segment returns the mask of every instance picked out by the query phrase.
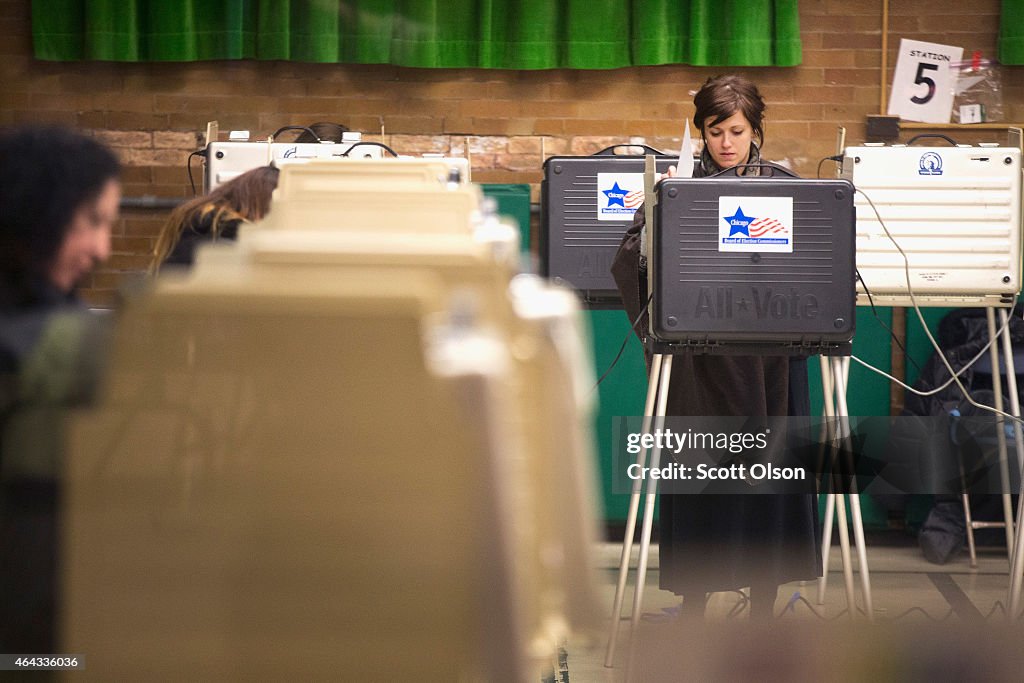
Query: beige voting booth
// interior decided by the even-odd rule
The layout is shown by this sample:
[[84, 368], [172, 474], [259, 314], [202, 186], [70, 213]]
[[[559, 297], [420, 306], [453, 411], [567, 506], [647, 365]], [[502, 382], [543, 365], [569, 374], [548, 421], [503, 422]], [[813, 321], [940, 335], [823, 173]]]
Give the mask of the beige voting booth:
[[[265, 223], [243, 232], [239, 243], [202, 250], [192, 275], [162, 280], [125, 313], [100, 409], [75, 425], [68, 493], [64, 649], [89, 653], [89, 669], [108, 678], [137, 676], [143, 661], [148, 679], [331, 677], [358, 680], [537, 680], [568, 633], [597, 629], [601, 615], [589, 556], [595, 535], [594, 461], [589, 431], [591, 378], [576, 301], [570, 293], [516, 273], [506, 234], [482, 217], [469, 187], [453, 187], [425, 178], [420, 187], [403, 187], [373, 224], [373, 235], [327, 224], [328, 207], [351, 198], [327, 191], [276, 201]], [[423, 234], [405, 206], [432, 194], [460, 198], [432, 201], [451, 215]], [[326, 172], [305, 164], [282, 168], [282, 188], [312, 187]]]

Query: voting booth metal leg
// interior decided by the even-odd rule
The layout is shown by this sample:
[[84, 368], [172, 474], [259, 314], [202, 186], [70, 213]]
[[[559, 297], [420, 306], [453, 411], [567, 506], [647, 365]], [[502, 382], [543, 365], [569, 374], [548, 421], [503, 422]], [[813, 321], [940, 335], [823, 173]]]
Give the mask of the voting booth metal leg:
[[[861, 508], [857, 494], [844, 495], [832, 493], [827, 494], [822, 543], [822, 574], [818, 582], [817, 604], [824, 604], [827, 585], [833, 523], [838, 526], [846, 596], [851, 618], [856, 618], [856, 604], [846, 499], [848, 499], [858, 557], [861, 582], [868, 618], [872, 620], [873, 610]], [[843, 439], [849, 433], [846, 391], [849, 363], [849, 358], [830, 358], [820, 357], [825, 413], [826, 419], [832, 419], [841, 432], [836, 436]]]
[[[856, 618], [856, 604], [848, 523], [845, 496], [841, 494], [834, 494], [836, 501], [836, 518], [839, 532], [841, 557], [842, 557], [845, 589], [850, 616], [851, 620]], [[841, 359], [833, 358], [831, 364], [833, 382], [838, 395], [838, 390], [845, 387], [843, 375], [844, 369]], [[851, 504], [851, 515], [859, 515], [859, 506], [855, 510]], [[836, 408], [836, 418], [842, 417], [839, 412], [840, 406], [837, 401]], [[846, 433], [837, 433], [837, 439], [845, 438]], [[841, 427], [837, 420], [837, 428]]]
[[[827, 497], [823, 523], [822, 554], [822, 574], [818, 581], [817, 604], [824, 605], [827, 583], [828, 571], [836, 502], [836, 494], [823, 494]], [[824, 413], [827, 421], [835, 416], [832, 376], [828, 357], [819, 356], [823, 393]]]
[[[1022, 579], [1024, 579], [1024, 564], [1021, 557], [1024, 552], [1024, 533], [1015, 533], [1015, 542], [1010, 564], [1010, 583], [1008, 601], [1008, 613], [1010, 621], [1016, 621], [1020, 611], [1020, 600]], [[1015, 371], [1015, 365], [1008, 323], [1008, 314], [1006, 309], [999, 309], [1000, 323], [1007, 328], [1002, 336], [1003, 354], [1007, 377], [1008, 392], [1011, 404], [1011, 414], [1017, 418], [1021, 416], [1019, 397]], [[1015, 449], [1019, 465], [1024, 473], [1024, 439], [1019, 421], [1013, 421]], [[1018, 497], [1017, 519], [1020, 520], [1024, 503], [1024, 494]], [[997, 373], [999, 368], [993, 368], [993, 374]]]
[[[854, 487], [847, 495], [849, 499], [854, 533], [858, 556], [858, 562], [865, 609], [868, 620], [873, 622], [873, 605], [869, 571], [859, 494]], [[845, 358], [833, 360], [839, 367], [835, 380], [836, 388], [837, 416], [841, 426], [843, 436], [847, 438], [850, 434], [846, 396], [846, 380], [849, 369], [849, 360]]]
[[[996, 422], [1000, 475], [1002, 490], [1003, 522], [976, 522], [971, 515], [969, 494], [965, 491], [962, 495], [970, 563], [971, 568], [977, 568], [977, 556], [974, 530], [980, 528], [1003, 527], [1005, 532], [1007, 555], [1012, 564], [1013, 541], [1014, 535], [1012, 500], [1009, 487], [1008, 451], [1004, 427], [1004, 420], [1000, 415]], [[1000, 411], [1005, 411], [1002, 392], [1002, 382], [999, 359], [999, 343], [995, 342], [996, 334], [995, 309], [989, 306], [986, 310], [987, 326], [989, 337], [993, 342], [990, 347], [990, 357], [995, 408]], [[963, 465], [961, 461], [961, 476], [963, 477]]]
[[[619, 568], [618, 581], [613, 606], [609, 636], [604, 663], [605, 667], [612, 668], [621, 618], [621, 612], [628, 575], [629, 566], [635, 533], [635, 527], [641, 496], [643, 480], [638, 478], [633, 483]], [[643, 433], [650, 433], [651, 423], [655, 410], [663, 358], [663, 354], [655, 354], [652, 359], [643, 422]], [[643, 447], [637, 457], [636, 464], [641, 468], [646, 465], [647, 449]]]
[[[1014, 546], [1015, 530], [1013, 513], [1012, 496], [1010, 489], [1009, 463], [1008, 450], [1004, 428], [1005, 420], [1000, 416], [997, 425], [997, 434], [1000, 458], [1000, 477], [1003, 488], [1002, 500], [1007, 552], [1008, 558], [1012, 563], [1012, 550]], [[1002, 378], [1000, 372], [998, 344], [993, 342], [990, 348], [993, 388], [996, 400], [996, 409], [1004, 411], [1002, 391]], [[986, 309], [989, 338], [994, 341], [996, 335], [995, 309], [990, 307]], [[1004, 331], [1004, 336], [1008, 341], [1010, 332], [1008, 326]], [[1008, 362], [1013, 363], [1012, 359]]]
[[[645, 500], [640, 549], [635, 590], [631, 618], [631, 627], [634, 634], [639, 623], [643, 592], [645, 584], [648, 556], [657, 488], [657, 479], [651, 478], [648, 484]], [[668, 390], [672, 366], [672, 355], [666, 354], [663, 359], [658, 391], [657, 405], [654, 423], [656, 430], [662, 430], [667, 409]], [[656, 440], [651, 456], [651, 468], [656, 469], [660, 466], [661, 442]]]
[[[646, 578], [650, 541], [655, 503], [657, 495], [657, 479], [651, 478], [647, 485], [647, 492], [645, 496], [641, 538], [634, 596], [631, 617], [630, 647], [626, 675], [626, 680], [632, 680], [633, 663], [635, 656], [642, 601]], [[655, 430], [662, 430], [667, 409], [667, 403], [673, 356], [665, 353], [662, 362], [661, 372], [658, 381], [656, 408], [653, 424]], [[660, 440], [655, 442], [651, 452], [650, 466], [653, 470], [660, 466], [661, 445]]]

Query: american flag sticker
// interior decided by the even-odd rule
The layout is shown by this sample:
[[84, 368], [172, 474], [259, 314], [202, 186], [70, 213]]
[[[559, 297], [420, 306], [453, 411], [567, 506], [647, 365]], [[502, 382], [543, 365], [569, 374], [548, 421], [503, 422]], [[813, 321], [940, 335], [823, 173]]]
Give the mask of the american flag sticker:
[[731, 197], [721, 196], [719, 200], [719, 230], [718, 251], [723, 252], [778, 252], [791, 253], [793, 249], [793, 206], [791, 197]]

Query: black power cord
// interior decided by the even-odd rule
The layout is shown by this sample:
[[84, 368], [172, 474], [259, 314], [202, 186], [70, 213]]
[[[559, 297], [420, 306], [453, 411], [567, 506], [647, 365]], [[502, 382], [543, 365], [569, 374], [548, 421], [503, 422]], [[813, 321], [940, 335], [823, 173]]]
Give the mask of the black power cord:
[[193, 157], [196, 156], [206, 157], [207, 153], [206, 149], [200, 149], [202, 150], [197, 150], [190, 153], [187, 160], [187, 171], [193, 196], [197, 196], [197, 191], [192, 172], [191, 162]]
[[818, 179], [821, 179], [821, 168], [822, 164], [826, 161], [834, 161], [838, 163], [841, 163], [843, 159], [843, 155], [834, 155], [822, 158], [818, 163], [816, 175]]
[[860, 270], [854, 268], [853, 272], [857, 273], [857, 278], [860, 282], [860, 286], [864, 288], [864, 294], [867, 295], [867, 302], [871, 307], [871, 313], [883, 328], [884, 327], [899, 349], [914, 368], [918, 369], [918, 374], [921, 375], [921, 368], [915, 360], [907, 354], [906, 348], [889, 326], [886, 325], [879, 313], [874, 307], [874, 299], [871, 298], [871, 292], [867, 288], [867, 284], [860, 275]]
[[358, 142], [354, 144], [346, 151], [339, 156], [348, 157], [355, 148], [362, 146], [372, 146], [379, 147], [385, 150], [395, 157], [399, 156], [392, 148], [382, 143], [366, 141], [368, 142]]
[[652, 302], [653, 298], [653, 292], [641, 309], [640, 313], [632, 323], [630, 329], [627, 333], [618, 352], [610, 365], [597, 381], [591, 391], [595, 391], [615, 366], [621, 357], [625, 349], [632, 334], [642, 318], [644, 313]]
[[312, 136], [317, 143], [321, 142], [321, 138], [309, 127], [298, 125], [288, 125], [280, 128], [271, 136], [274, 140], [281, 133], [290, 130], [298, 130], [307, 132]]

